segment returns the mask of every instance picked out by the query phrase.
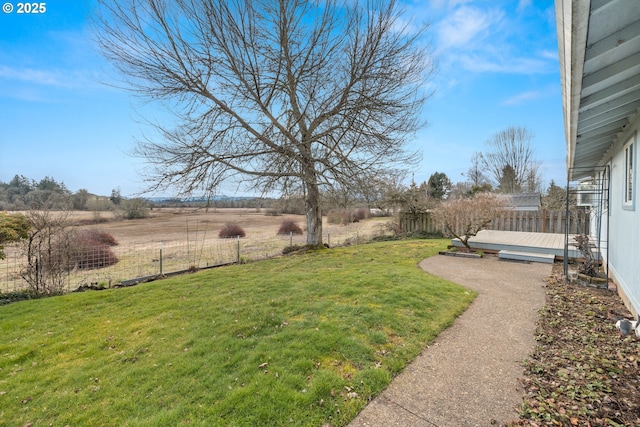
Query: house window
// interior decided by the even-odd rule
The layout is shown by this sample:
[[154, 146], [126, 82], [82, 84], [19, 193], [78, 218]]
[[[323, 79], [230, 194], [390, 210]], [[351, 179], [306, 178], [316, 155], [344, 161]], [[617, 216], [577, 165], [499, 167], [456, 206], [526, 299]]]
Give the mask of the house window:
[[633, 139], [624, 146], [624, 166], [625, 164], [624, 173], [624, 203], [625, 207], [633, 208], [634, 204], [635, 178], [634, 174], [635, 160], [635, 153]]

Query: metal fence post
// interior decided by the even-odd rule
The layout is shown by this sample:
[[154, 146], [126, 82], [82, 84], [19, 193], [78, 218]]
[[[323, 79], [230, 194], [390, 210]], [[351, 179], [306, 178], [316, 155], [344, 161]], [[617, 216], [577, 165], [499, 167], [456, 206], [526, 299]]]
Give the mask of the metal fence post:
[[330, 241], [330, 232], [328, 232], [327, 235], [327, 242], [328, 246], [331, 246]]
[[240, 264], [240, 237], [238, 234], [237, 239], [237, 258], [236, 260], [237, 264]]
[[160, 242], [159, 262], [160, 274], [161, 277], [163, 274], [163, 251], [162, 242]]

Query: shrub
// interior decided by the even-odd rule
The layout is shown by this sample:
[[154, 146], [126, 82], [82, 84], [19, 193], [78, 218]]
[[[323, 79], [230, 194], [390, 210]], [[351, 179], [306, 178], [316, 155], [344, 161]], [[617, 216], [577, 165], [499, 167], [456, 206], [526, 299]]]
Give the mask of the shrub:
[[92, 269], [108, 267], [115, 264], [119, 261], [117, 257], [110, 247], [118, 245], [116, 239], [110, 234], [101, 230], [89, 229], [71, 235], [71, 242], [68, 246], [70, 250], [72, 268], [76, 267], [80, 269]]
[[365, 208], [359, 208], [353, 213], [354, 219], [355, 219], [359, 221], [362, 220], [369, 218], [370, 214], [369, 210]]
[[116, 246], [119, 244], [115, 238], [111, 234], [101, 230], [93, 229], [80, 231], [78, 239], [82, 241], [100, 243], [104, 244], [108, 246]]
[[77, 268], [85, 270], [90, 269], [94, 269], [107, 267], [116, 264], [119, 260], [115, 254], [108, 245], [95, 241], [87, 241], [83, 244], [76, 247], [73, 252], [74, 258], [74, 263]]
[[71, 244], [69, 245], [71, 254], [71, 268], [76, 267], [80, 269], [94, 269], [107, 267], [115, 264], [119, 261], [117, 257], [110, 247], [118, 245], [116, 239], [109, 233], [100, 230], [90, 229], [76, 233], [71, 236]]
[[290, 235], [291, 233], [297, 235], [301, 235], [303, 234], [303, 230], [292, 220], [284, 220], [281, 224], [279, 229], [277, 233], [279, 235]]
[[235, 223], [227, 223], [222, 228], [219, 233], [219, 238], [226, 238], [245, 237], [245, 232], [239, 224]]
[[378, 231], [378, 236], [388, 236], [390, 233], [392, 237], [397, 237], [403, 235], [404, 233], [398, 221], [388, 221], [377, 225]]
[[327, 221], [331, 224], [345, 224], [346, 218], [345, 211], [343, 210], [331, 210], [330, 212], [329, 210], [327, 217]]
[[4, 292], [0, 292], [0, 305], [4, 305], [19, 301], [27, 300], [32, 299], [36, 299], [42, 296], [31, 290], [19, 290], [21, 291]]
[[148, 202], [141, 198], [136, 198], [132, 199], [126, 199], [121, 201], [119, 205], [121, 212], [122, 217], [130, 220], [147, 218], [149, 215], [149, 211]]
[[355, 217], [355, 213], [349, 211], [345, 209], [338, 210], [333, 210], [328, 213], [328, 217], [327, 219], [329, 223], [333, 224], [337, 224], [346, 225], [353, 222], [358, 222], [357, 218]]
[[369, 209], [364, 208], [359, 208], [355, 210], [342, 209], [338, 210], [333, 210], [328, 213], [328, 222], [334, 224], [339, 224], [346, 225], [350, 223], [355, 223], [370, 217]]
[[4, 212], [0, 212], [0, 259], [4, 259], [3, 244], [6, 243], [16, 242], [22, 239], [28, 238], [30, 225], [28, 218], [21, 214], [13, 214], [11, 215]]

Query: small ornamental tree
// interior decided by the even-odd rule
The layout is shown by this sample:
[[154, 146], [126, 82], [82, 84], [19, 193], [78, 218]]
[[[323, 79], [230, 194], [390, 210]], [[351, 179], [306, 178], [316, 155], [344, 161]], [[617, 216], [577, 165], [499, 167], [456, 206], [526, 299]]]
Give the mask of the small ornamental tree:
[[434, 215], [435, 219], [444, 232], [451, 237], [458, 238], [467, 249], [470, 250], [469, 239], [488, 226], [490, 222], [504, 210], [506, 206], [504, 199], [490, 193], [479, 193], [471, 198], [464, 198], [447, 201], [442, 202], [434, 211]]
[[575, 242], [577, 242], [572, 244], [581, 252], [582, 256], [582, 262], [578, 269], [579, 272], [588, 276], [595, 277], [598, 275], [596, 261], [593, 254], [591, 249], [592, 245], [589, 241], [589, 237], [585, 234], [581, 234], [574, 237]]

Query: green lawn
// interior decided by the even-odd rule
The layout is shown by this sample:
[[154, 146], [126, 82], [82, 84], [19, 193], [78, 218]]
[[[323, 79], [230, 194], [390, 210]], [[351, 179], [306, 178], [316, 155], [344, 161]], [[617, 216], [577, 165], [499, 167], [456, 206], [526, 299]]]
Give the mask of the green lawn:
[[298, 426], [345, 425], [444, 328], [471, 303], [476, 295], [457, 285], [421, 272], [416, 263], [444, 248], [446, 240], [411, 240], [333, 249], [200, 272], [123, 289], [99, 291], [16, 303], [0, 308], [0, 425], [15, 426], [170, 426]]

